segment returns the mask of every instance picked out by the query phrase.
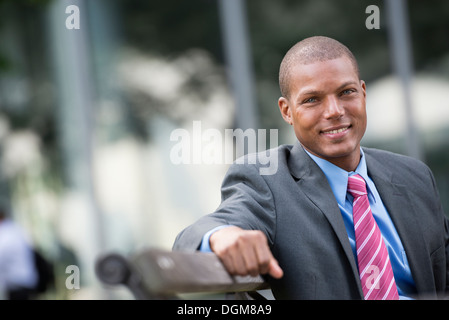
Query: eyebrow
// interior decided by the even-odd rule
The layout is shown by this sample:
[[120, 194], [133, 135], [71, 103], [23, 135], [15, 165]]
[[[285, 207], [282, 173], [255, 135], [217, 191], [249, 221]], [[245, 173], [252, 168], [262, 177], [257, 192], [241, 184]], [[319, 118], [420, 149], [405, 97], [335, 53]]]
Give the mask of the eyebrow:
[[348, 81], [344, 83], [337, 88], [337, 92], [338, 91], [350, 85], [355, 85], [359, 84], [355, 81], [351, 81], [353, 80], [349, 81]]
[[[315, 90], [310, 90], [308, 91], [303, 92], [299, 95], [301, 96], [318, 95], [322, 95], [323, 93], [323, 91]], [[344, 83], [337, 88], [336, 91], [338, 91], [350, 85], [354, 85], [358, 83], [355, 81], [353, 81], [351, 80]]]

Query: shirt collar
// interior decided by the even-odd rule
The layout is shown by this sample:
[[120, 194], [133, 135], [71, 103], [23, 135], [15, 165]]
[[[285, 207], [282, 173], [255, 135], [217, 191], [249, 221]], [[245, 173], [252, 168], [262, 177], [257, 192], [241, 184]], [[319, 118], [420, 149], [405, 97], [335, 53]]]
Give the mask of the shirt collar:
[[348, 177], [355, 174], [360, 174], [367, 183], [367, 190], [369, 195], [371, 193], [370, 186], [370, 180], [368, 176], [366, 162], [362, 148], [360, 148], [361, 157], [358, 165], [355, 171], [349, 172], [333, 164], [328, 161], [318, 157], [312, 154], [305, 149], [304, 149], [307, 153], [315, 162], [321, 169], [325, 175], [329, 183], [335, 197], [338, 203], [342, 206], [344, 206], [347, 194]]

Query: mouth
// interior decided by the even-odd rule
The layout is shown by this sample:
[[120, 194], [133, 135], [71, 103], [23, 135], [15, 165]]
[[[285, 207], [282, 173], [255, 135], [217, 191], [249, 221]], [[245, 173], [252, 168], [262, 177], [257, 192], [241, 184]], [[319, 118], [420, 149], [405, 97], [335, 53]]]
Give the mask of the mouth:
[[335, 137], [339, 137], [344, 135], [351, 127], [351, 125], [344, 125], [346, 126], [341, 126], [329, 128], [326, 129], [321, 131], [321, 134], [323, 134], [327, 136]]

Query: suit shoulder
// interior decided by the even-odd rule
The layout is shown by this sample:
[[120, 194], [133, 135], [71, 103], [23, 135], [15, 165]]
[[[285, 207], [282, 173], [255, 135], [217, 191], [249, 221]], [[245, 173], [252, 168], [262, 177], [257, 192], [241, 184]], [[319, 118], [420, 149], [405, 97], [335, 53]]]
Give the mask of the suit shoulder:
[[252, 163], [258, 161], [254, 161], [263, 157], [272, 156], [277, 156], [284, 157], [288, 155], [293, 146], [288, 144], [284, 144], [273, 148], [262, 151], [247, 154], [235, 160], [236, 163], [243, 162], [248, 162]]
[[363, 150], [366, 156], [376, 163], [380, 166], [393, 172], [394, 173], [402, 172], [403, 173], [407, 172], [416, 176], [421, 174], [428, 175], [429, 171], [431, 173], [430, 168], [422, 161], [412, 157], [396, 153], [389, 151], [372, 148], [365, 148], [364, 146]]
[[236, 159], [230, 167], [228, 171], [232, 172], [236, 170], [241, 171], [251, 170], [247, 166], [255, 167], [261, 175], [273, 175], [277, 173], [278, 168], [286, 167], [287, 160], [293, 145], [284, 144], [277, 147], [254, 153], [250, 153], [240, 157]]
[[388, 161], [399, 162], [403, 164], [407, 164], [419, 166], [426, 166], [422, 161], [412, 157], [405, 155], [384, 150], [382, 150], [374, 148], [369, 148], [363, 147], [363, 149], [364, 153], [380, 161]]

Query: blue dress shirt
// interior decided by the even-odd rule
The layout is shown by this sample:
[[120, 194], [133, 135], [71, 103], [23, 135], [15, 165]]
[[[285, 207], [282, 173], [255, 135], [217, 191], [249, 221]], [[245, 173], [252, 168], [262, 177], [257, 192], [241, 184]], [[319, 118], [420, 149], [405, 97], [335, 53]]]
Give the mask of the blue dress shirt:
[[411, 272], [405, 251], [396, 229], [382, 201], [374, 183], [368, 175], [365, 157], [361, 148], [361, 156], [360, 163], [354, 172], [348, 172], [329, 162], [310, 153], [305, 150], [321, 169], [325, 175], [329, 183], [337, 201], [341, 212], [355, 260], [357, 263], [356, 245], [352, 209], [353, 198], [347, 191], [348, 177], [355, 174], [361, 175], [366, 182], [369, 202], [372, 212], [381, 232], [388, 251], [398, 291], [400, 298], [405, 298], [410, 295], [416, 294], [416, 287]]

